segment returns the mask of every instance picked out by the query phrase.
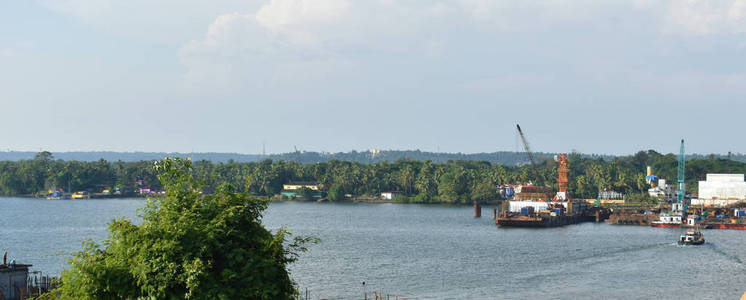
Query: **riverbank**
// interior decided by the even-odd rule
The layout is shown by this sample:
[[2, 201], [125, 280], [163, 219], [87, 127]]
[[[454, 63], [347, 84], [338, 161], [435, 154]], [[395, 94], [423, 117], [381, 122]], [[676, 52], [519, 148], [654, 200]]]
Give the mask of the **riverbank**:
[[140, 195], [136, 194], [130, 195], [101, 195], [91, 196], [88, 198], [73, 199], [69, 196], [59, 198], [51, 199], [47, 197], [49, 196], [43, 195], [36, 195], [30, 194], [32, 195], [10, 195], [0, 196], [0, 198], [24, 198], [33, 199], [56, 200], [80, 200], [103, 199], [134, 199], [143, 200], [149, 197], [158, 197], [158, 195]]

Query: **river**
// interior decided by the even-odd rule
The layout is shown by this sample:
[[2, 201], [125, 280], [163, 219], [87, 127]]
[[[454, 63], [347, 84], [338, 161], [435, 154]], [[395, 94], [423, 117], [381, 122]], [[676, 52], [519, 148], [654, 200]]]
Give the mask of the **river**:
[[[322, 239], [291, 266], [292, 276], [302, 290], [308, 290], [311, 299], [362, 299], [363, 293], [383, 290], [384, 294], [407, 296], [411, 299], [471, 299], [568, 298], [679, 299], [683, 298], [738, 299], [746, 290], [746, 231], [728, 230], [705, 230], [706, 245], [682, 247], [674, 244], [682, 230], [588, 223], [548, 229], [508, 229], [495, 227], [490, 208], [485, 208], [482, 218], [472, 218], [472, 207], [404, 204], [358, 204], [278, 202], [271, 204], [263, 220], [267, 228], [276, 229], [286, 225], [294, 234], [315, 236]], [[71, 253], [80, 249], [81, 242], [89, 238], [99, 242], [106, 237], [106, 223], [115, 217], [136, 218], [136, 210], [144, 204], [144, 200], [48, 200], [0, 197], [0, 247], [19, 262], [34, 264], [34, 269], [59, 275]]]

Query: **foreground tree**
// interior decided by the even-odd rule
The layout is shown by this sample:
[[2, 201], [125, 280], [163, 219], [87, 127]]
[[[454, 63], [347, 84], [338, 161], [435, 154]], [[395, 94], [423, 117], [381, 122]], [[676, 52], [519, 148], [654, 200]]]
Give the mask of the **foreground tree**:
[[109, 226], [109, 237], [102, 247], [91, 242], [70, 261], [70, 269], [62, 271], [60, 293], [52, 293], [63, 299], [291, 299], [297, 293], [286, 266], [295, 260], [311, 239], [302, 237], [288, 240], [289, 234], [284, 228], [274, 234], [263, 227], [260, 218], [269, 203], [235, 191], [232, 185], [222, 185], [211, 195], [202, 195], [202, 184], [194, 178], [191, 161], [178, 159], [167, 159], [156, 164], [156, 170], [166, 191], [166, 197], [158, 199], [149, 199], [141, 214], [142, 222], [139, 226], [126, 219], [114, 220]]

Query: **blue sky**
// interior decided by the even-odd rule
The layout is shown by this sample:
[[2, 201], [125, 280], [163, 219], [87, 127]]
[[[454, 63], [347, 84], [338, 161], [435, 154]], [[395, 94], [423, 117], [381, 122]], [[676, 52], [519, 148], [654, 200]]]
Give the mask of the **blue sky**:
[[746, 1], [505, 1], [483, 0], [420, 1], [364, 0], [176, 1], [116, 0], [0, 1], [0, 103], [4, 109], [0, 122], [0, 149], [68, 151], [75, 150], [222, 152], [260, 153], [264, 142], [269, 152], [287, 152], [292, 150], [339, 151], [374, 149], [412, 149], [469, 152], [516, 150], [514, 123], [520, 122], [536, 151], [628, 154], [644, 148], [676, 153], [679, 139], [685, 137], [689, 152], [706, 153], [746, 152], [743, 124], [746, 107]]

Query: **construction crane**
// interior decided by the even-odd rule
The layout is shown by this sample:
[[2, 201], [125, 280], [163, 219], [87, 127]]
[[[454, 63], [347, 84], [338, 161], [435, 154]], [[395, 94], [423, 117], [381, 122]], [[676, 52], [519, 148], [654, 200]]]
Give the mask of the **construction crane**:
[[[678, 182], [677, 199], [677, 203], [684, 205], [685, 189], [685, 165], [686, 161], [685, 157], [685, 153], [684, 138], [681, 141], [680, 151], [678, 159]], [[686, 211], [686, 208], [683, 209]]]
[[535, 185], [538, 186], [540, 185], [541, 181], [534, 157], [530, 149], [529, 143], [528, 142], [519, 124], [516, 125], [516, 126], [521, 139], [525, 150], [528, 157], [531, 163], [531, 167], [534, 174], [533, 174], [536, 181]]

